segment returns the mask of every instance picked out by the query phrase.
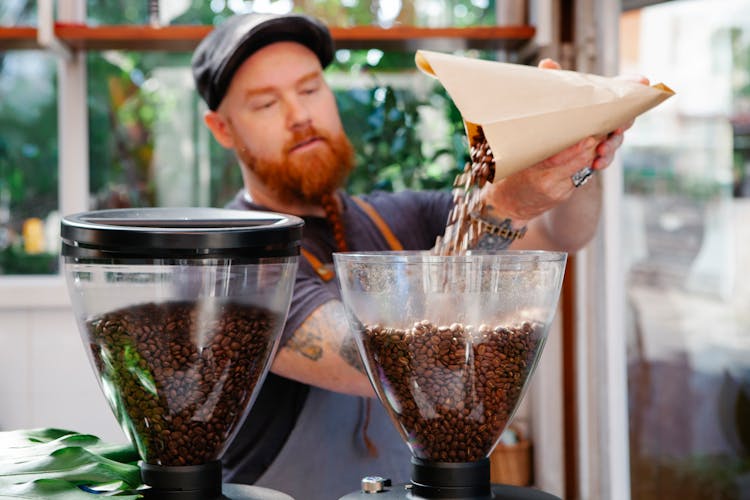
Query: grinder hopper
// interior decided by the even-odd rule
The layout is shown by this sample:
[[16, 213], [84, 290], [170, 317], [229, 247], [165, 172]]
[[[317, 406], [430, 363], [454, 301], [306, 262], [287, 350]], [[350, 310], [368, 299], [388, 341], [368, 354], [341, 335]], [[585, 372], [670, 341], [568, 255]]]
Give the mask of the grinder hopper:
[[[383, 500], [394, 498], [494, 499], [507, 498], [554, 498], [542, 492], [490, 484], [489, 456], [521, 400], [539, 358], [558, 301], [566, 260], [566, 253], [511, 251], [502, 253], [438, 256], [423, 252], [371, 252], [334, 254], [336, 269], [351, 328], [370, 381], [413, 456], [411, 484], [394, 487], [391, 491], [381, 483]], [[344, 499], [368, 498], [367, 493], [354, 493]]]
[[[281, 214], [201, 208], [153, 208], [94, 211], [65, 217], [62, 222], [64, 273], [83, 342], [107, 400], [121, 427], [140, 454], [142, 478], [148, 488], [139, 492], [150, 498], [185, 500], [223, 500], [220, 457], [249, 408], [269, 368], [287, 314], [297, 267], [303, 220]], [[288, 500], [286, 495], [259, 488], [225, 484], [224, 493], [236, 498]]]

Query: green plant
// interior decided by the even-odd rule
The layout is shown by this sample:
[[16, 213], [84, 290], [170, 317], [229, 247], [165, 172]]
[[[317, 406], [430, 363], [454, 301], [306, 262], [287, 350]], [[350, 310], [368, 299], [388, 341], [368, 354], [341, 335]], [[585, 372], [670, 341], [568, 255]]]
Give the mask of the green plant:
[[[349, 179], [348, 189], [355, 194], [376, 189], [390, 191], [432, 189], [449, 189], [457, 173], [462, 169], [468, 153], [461, 118], [451, 114], [453, 105], [444, 94], [435, 93], [429, 102], [418, 98], [413, 91], [375, 82], [371, 88], [354, 88], [338, 92], [337, 96], [345, 127], [356, 152], [356, 167]], [[430, 126], [420, 118], [420, 109], [424, 106], [436, 106], [445, 110], [449, 133], [446, 144], [429, 152], [420, 134], [421, 127]]]
[[33, 254], [27, 254], [23, 249], [22, 245], [18, 244], [14, 244], [0, 250], [0, 275], [52, 274], [56, 272], [58, 267], [58, 255], [49, 253]]
[[129, 500], [143, 497], [134, 490], [141, 485], [140, 470], [136, 463], [139, 457], [131, 445], [105, 443], [95, 436], [58, 429], [36, 429], [0, 432], [0, 450], [4, 450], [0, 458], [0, 498], [33, 498], [61, 500], [90, 500], [98, 496], [114, 496], [121, 500]]

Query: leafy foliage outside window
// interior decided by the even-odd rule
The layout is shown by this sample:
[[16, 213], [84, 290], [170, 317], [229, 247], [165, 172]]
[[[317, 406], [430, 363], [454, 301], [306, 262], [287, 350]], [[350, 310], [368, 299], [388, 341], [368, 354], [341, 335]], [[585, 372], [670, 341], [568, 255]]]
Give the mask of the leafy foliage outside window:
[[[421, 100], [412, 92], [389, 85], [378, 84], [372, 87], [352, 89], [339, 93], [338, 100], [345, 127], [356, 151], [356, 167], [349, 180], [348, 188], [353, 194], [376, 190], [397, 191], [405, 189], [448, 189], [462, 165], [466, 155], [466, 143], [464, 138], [463, 123], [459, 116], [453, 116], [449, 126], [447, 144], [434, 151], [428, 156], [425, 152], [426, 146], [419, 135], [420, 127], [425, 126], [420, 117], [420, 108], [432, 106], [432, 102]], [[442, 112], [456, 110], [445, 96], [437, 94], [431, 100], [442, 106]]]
[[[332, 26], [378, 25], [389, 27], [395, 24], [422, 26], [454, 26], [458, 27], [495, 24], [495, 0], [409, 0], [395, 1], [373, 0], [352, 0], [345, 2], [338, 0], [274, 0], [264, 2], [237, 1], [225, 0], [178, 2], [171, 0], [160, 0], [160, 18], [163, 23], [176, 25], [193, 24], [218, 24], [228, 17], [236, 13], [250, 12], [254, 9], [263, 8], [269, 13], [302, 12], [322, 19]], [[87, 22], [91, 24], [149, 24], [148, 1], [134, 2], [127, 0], [87, 0]]]
[[[55, 66], [54, 58], [39, 52], [0, 52], [0, 274], [54, 273], [57, 267], [56, 251], [52, 255], [44, 246], [48, 237], [40, 228], [55, 224], [54, 214], [57, 209], [58, 172], [57, 113]], [[31, 244], [32, 233], [35, 241]], [[51, 213], [49, 223], [45, 223]]]
[[[347, 82], [347, 74], [368, 75], [366, 86], [345, 84], [334, 89], [344, 125], [356, 152], [356, 167], [347, 188], [356, 193], [372, 190], [431, 189], [447, 189], [467, 156], [462, 118], [437, 82], [428, 96], [422, 98], [410, 86], [388, 84], [389, 68], [372, 67], [362, 62], [367, 56], [364, 51], [352, 55], [347, 64], [337, 64], [330, 71]], [[155, 167], [153, 160], [154, 140], [153, 122], [158, 113], [167, 123], [178, 118], [170, 118], [169, 89], [148, 90], [150, 76], [157, 67], [187, 67], [189, 54], [162, 56], [145, 53], [118, 53], [105, 56], [93, 55], [89, 57], [89, 69], [91, 189], [95, 208], [113, 208], [125, 206], [151, 206], [156, 204]], [[211, 168], [209, 205], [223, 205], [242, 187], [242, 180], [236, 159], [211, 139], [209, 150]], [[439, 148], [433, 148], [422, 139], [423, 127], [430, 126], [420, 116], [428, 109], [447, 125]], [[408, 67], [413, 72], [413, 54], [390, 53], [383, 56], [391, 68]], [[196, 97], [193, 135], [190, 139], [197, 143], [199, 134], [207, 134], [199, 114], [201, 110]], [[185, 164], [185, 175], [189, 175], [190, 166]], [[429, 78], [415, 73], [413, 78]]]
[[[398, 71], [414, 72], [413, 53], [345, 51], [330, 71], [353, 75], [370, 74], [367, 85], [336, 88], [336, 95], [347, 131], [355, 147], [357, 167], [347, 187], [352, 191], [447, 188], [466, 158], [463, 123], [439, 84], [427, 97], [379, 76]], [[91, 209], [131, 206], [148, 206], [158, 204], [155, 161], [155, 123], [169, 114], [169, 92], [158, 93], [149, 88], [151, 72], [164, 68], [188, 68], [191, 53], [178, 53], [106, 51], [87, 54], [90, 185]], [[54, 56], [38, 52], [24, 52], [22, 56], [52, 69], [29, 81], [8, 76], [8, 62], [15, 54], [0, 52], [0, 237], [0, 274], [53, 273], [57, 271], [57, 253], [30, 253], [24, 246], [23, 233], [26, 221], [56, 226], [58, 175], [57, 87]], [[209, 187], [193, 173], [195, 189], [209, 189], [208, 196], [193, 197], [220, 206], [227, 202], [243, 184], [235, 158], [211, 139], [205, 151], [195, 155], [195, 165], [185, 165], [186, 175], [196, 170], [199, 155], [208, 155], [210, 167]], [[322, 17], [331, 25], [375, 24], [383, 20], [379, 1], [355, 0], [346, 4], [329, 0], [276, 1], [271, 4]], [[130, 2], [123, 0], [86, 0], [87, 24], [148, 24], [147, 2]], [[444, 3], [438, 17], [455, 26], [494, 24], [494, 0], [454, 0]], [[167, 21], [172, 24], [210, 24], [224, 21], [240, 3], [194, 0]], [[36, 3], [30, 0], [14, 0], [0, 5], [0, 24], [9, 25], [36, 23]], [[438, 146], [424, 142], [423, 113], [441, 114], [445, 136]], [[435, 22], [423, 16], [418, 2], [402, 2], [395, 23], [423, 25]], [[201, 111], [197, 95], [191, 105], [195, 126], [186, 140], [196, 142], [207, 133], [199, 115]], [[52, 89], [49, 98], [27, 98], [40, 81]], [[162, 9], [175, 8], [176, 3], [161, 1]], [[43, 236], [56, 241], [54, 235]]]

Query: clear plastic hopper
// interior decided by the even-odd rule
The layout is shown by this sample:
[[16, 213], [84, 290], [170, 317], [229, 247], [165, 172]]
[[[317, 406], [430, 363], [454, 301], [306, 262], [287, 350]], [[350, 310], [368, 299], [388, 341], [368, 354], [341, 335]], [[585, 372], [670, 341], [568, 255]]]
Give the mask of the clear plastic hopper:
[[372, 385], [412, 453], [412, 484], [408, 486], [410, 498], [506, 498], [491, 494], [488, 457], [520, 403], [541, 354], [557, 304], [565, 268], [566, 253], [511, 251], [497, 254], [480, 254], [460, 256], [438, 256], [420, 252], [339, 253], [334, 255], [342, 296], [359, 351]]
[[118, 422], [143, 459], [141, 467], [147, 498], [204, 499], [222, 498], [220, 457], [251, 405], [269, 367], [286, 318], [296, 272], [302, 221], [290, 216], [212, 209], [134, 209], [93, 212], [66, 217], [62, 224], [64, 272], [82, 338], [104, 394]]

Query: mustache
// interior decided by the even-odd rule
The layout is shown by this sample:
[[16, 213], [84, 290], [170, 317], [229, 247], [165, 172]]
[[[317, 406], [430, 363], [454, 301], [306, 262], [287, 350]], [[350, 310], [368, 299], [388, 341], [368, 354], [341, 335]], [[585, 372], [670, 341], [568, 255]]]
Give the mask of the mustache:
[[312, 125], [308, 125], [303, 128], [295, 129], [291, 138], [285, 145], [285, 151], [289, 152], [290, 151], [300, 144], [314, 139], [318, 139], [330, 144], [330, 139], [327, 134], [321, 132]]

